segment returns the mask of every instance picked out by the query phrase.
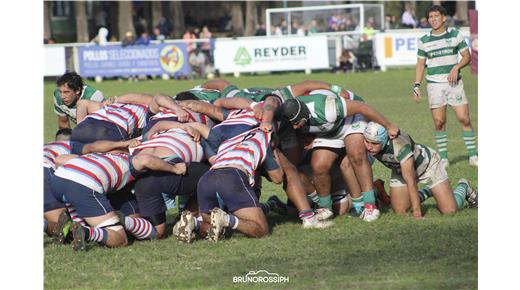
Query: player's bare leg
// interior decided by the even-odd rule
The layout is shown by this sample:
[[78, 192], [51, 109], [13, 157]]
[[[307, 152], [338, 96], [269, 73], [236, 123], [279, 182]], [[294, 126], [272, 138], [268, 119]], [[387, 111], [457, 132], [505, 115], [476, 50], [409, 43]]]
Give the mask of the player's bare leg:
[[394, 213], [399, 214], [406, 214], [406, 213], [411, 206], [410, 198], [409, 195], [408, 190], [406, 186], [401, 186], [397, 187], [390, 187], [390, 191], [391, 205], [394, 212]]
[[44, 219], [47, 221], [47, 225], [46, 232], [49, 236], [51, 236], [58, 222], [59, 217], [61, 213], [65, 210], [67, 210], [64, 208], [57, 208], [59, 209], [55, 209], [45, 212], [44, 213]]
[[435, 108], [431, 109], [432, 116], [434, 124], [435, 131], [435, 135], [437, 150], [446, 165], [449, 165], [448, 158], [448, 137], [445, 129], [446, 119], [446, 106]]
[[476, 138], [473, 129], [470, 117], [469, 110], [469, 105], [467, 104], [456, 106], [452, 106], [456, 116], [463, 130], [463, 139], [468, 153], [470, 165], [474, 166], [478, 166], [478, 162], [476, 144]]
[[319, 196], [320, 202], [319, 200], [320, 207], [332, 209], [331, 188], [331, 179], [330, 170], [334, 162], [338, 157], [337, 153], [333, 151], [325, 149], [315, 149], [312, 153], [311, 165], [313, 173], [313, 180], [314, 186]]
[[265, 236], [269, 233], [269, 230], [266, 218], [264, 214], [260, 208], [244, 208], [238, 210], [232, 213], [239, 219], [238, 225], [236, 229], [245, 235], [249, 237], [257, 238], [261, 238]]

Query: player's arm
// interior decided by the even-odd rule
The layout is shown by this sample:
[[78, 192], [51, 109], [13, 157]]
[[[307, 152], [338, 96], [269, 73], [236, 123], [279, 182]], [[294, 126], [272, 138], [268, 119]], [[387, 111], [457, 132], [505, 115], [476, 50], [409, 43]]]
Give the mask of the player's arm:
[[351, 116], [357, 114], [362, 114], [370, 120], [376, 122], [380, 124], [387, 129], [388, 134], [390, 139], [393, 139], [399, 135], [399, 128], [386, 119], [386, 118], [370, 106], [360, 101], [346, 100], [347, 112], [347, 116]]
[[257, 103], [250, 99], [237, 97], [232, 97], [228, 98], [223, 98], [215, 100], [213, 104], [216, 106], [222, 107], [228, 109], [244, 109], [253, 108], [251, 107], [257, 104]]
[[187, 127], [197, 131], [204, 139], [208, 139], [209, 133], [211, 128], [204, 124], [195, 122], [191, 122], [189, 123], [183, 124]]
[[[262, 120], [260, 125], [260, 129], [266, 132], [268, 132], [272, 131], [273, 126], [273, 122], [276, 110], [280, 107], [280, 102], [278, 98], [271, 97], [267, 97], [264, 102], [264, 103], [261, 116]], [[256, 108], [256, 106], [253, 107]], [[256, 116], [256, 111], [255, 114]]]
[[420, 57], [418, 57], [417, 60], [415, 72], [415, 79], [413, 89], [413, 98], [418, 104], [420, 101], [421, 95], [420, 91], [420, 87], [421, 81], [423, 77], [425, 68], [426, 66], [426, 58]]
[[414, 160], [413, 155], [401, 162], [401, 169], [403, 178], [406, 183], [407, 189], [411, 204], [412, 213], [414, 218], [421, 218], [422, 214], [419, 196], [418, 193], [418, 188], [416, 180], [416, 174], [414, 166]]
[[459, 71], [470, 63], [471, 59], [471, 54], [470, 56], [469, 48], [465, 47], [466, 48], [461, 51], [460, 52], [461, 58], [458, 64], [454, 65], [450, 72], [448, 76], [448, 82], [453, 85], [457, 84], [459, 75]]
[[128, 93], [121, 96], [115, 97], [114, 98], [114, 102], [129, 103], [137, 103], [141, 104], [150, 105], [154, 97], [150, 95], [146, 94], [138, 93]]
[[80, 155], [72, 154], [63, 154], [55, 158], [55, 164], [56, 168], [57, 168], [63, 165], [69, 161], [69, 160], [79, 156]]
[[217, 90], [221, 92], [228, 86], [232, 84], [225, 80], [210, 80], [201, 85], [202, 88], [209, 89]]
[[187, 126], [187, 123], [182, 123], [174, 121], [159, 121], [147, 131], [145, 135], [143, 135], [143, 140], [147, 140], [154, 135], [159, 132], [166, 131], [170, 129], [177, 128], [184, 129], [182, 130], [188, 131], [188, 133], [198, 140], [200, 138], [200, 134], [197, 133], [199, 132], [194, 132], [191, 128]]
[[96, 153], [102, 153], [114, 151], [123, 152], [128, 152], [128, 147], [134, 140], [119, 141], [99, 140], [94, 142], [90, 143], [84, 145], [82, 149], [82, 154]]
[[70, 122], [68, 116], [58, 116], [58, 125], [59, 129], [68, 128], [70, 128]]
[[188, 109], [194, 112], [200, 113], [206, 115], [212, 119], [219, 121], [223, 121], [225, 119], [221, 108], [212, 104], [203, 101], [195, 100], [187, 100], [183, 101], [178, 102], [180, 106]]
[[179, 121], [183, 122], [187, 122], [189, 119], [189, 114], [175, 101], [170, 97], [168, 96], [160, 95], [156, 95], [152, 100], [149, 105], [149, 107], [150, 111], [154, 114], [159, 112], [162, 108], [169, 109], [175, 111], [176, 114]]
[[160, 171], [164, 171], [179, 175], [184, 175], [186, 171], [186, 164], [184, 163], [171, 164], [167, 162], [156, 156], [149, 154], [141, 153], [134, 156], [131, 160], [133, 166], [138, 172], [142, 172], [147, 170]]
[[78, 100], [77, 102], [76, 111], [77, 109], [76, 114], [77, 122], [78, 124], [85, 119], [86, 116], [102, 108], [103, 107], [103, 103], [95, 101], [87, 100]]
[[319, 81], [310, 80], [306, 80], [291, 86], [292, 92], [295, 96], [302, 96], [306, 92], [314, 90], [323, 89], [329, 90], [344, 98], [348, 98], [348, 94], [346, 90], [345, 90], [339, 86], [330, 84], [330, 83]]

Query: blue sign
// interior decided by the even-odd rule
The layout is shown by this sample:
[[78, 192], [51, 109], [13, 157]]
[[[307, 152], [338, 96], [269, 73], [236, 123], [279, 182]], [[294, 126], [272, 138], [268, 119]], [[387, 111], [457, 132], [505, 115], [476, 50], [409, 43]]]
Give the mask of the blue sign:
[[101, 76], [105, 77], [137, 75], [158, 75], [167, 74], [176, 76], [179, 75], [188, 75], [190, 71], [188, 60], [187, 48], [185, 43], [181, 42], [177, 43], [140, 45], [135, 45], [123, 47], [121, 45], [93, 46], [80, 47], [78, 50], [79, 54], [79, 71], [82, 76], [87, 77]]

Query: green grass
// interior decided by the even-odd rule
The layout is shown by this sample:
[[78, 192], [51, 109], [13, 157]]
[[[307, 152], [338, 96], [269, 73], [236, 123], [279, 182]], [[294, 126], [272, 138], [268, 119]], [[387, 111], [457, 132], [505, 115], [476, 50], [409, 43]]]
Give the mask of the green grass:
[[[422, 206], [427, 218], [417, 221], [385, 211], [380, 219], [370, 224], [357, 219], [341, 217], [335, 219], [336, 227], [324, 230], [303, 230], [297, 220], [271, 214], [267, 215], [272, 231], [271, 235], [261, 240], [248, 239], [238, 234], [231, 239], [217, 244], [209, 244], [205, 241], [198, 241], [191, 245], [178, 244], [170, 237], [160, 241], [136, 242], [124, 249], [108, 249], [96, 247], [85, 253], [74, 253], [69, 245], [61, 246], [53, 245], [46, 237], [44, 248], [45, 288], [52, 289], [74, 288], [89, 289], [114, 289], [215, 288], [330, 289], [345, 288], [372, 289], [477, 289], [477, 233], [478, 211], [467, 209], [452, 216], [440, 216], [431, 199]], [[413, 137], [415, 141], [435, 148], [432, 119], [425, 99], [418, 106], [410, 99], [414, 71], [409, 69], [380, 72], [349, 74], [316, 73], [311, 75], [297, 74], [281, 74], [250, 76], [227, 79], [240, 87], [257, 86], [276, 87], [310, 78], [341, 85], [354, 91]], [[477, 170], [468, 166], [461, 128], [450, 110], [447, 125], [451, 166], [447, 169], [453, 185], [461, 177], [467, 178], [473, 185], [477, 185]], [[138, 92], [174, 94], [200, 83], [193, 81], [171, 81], [156, 80], [136, 83], [109, 81], [92, 85], [103, 91], [106, 96], [118, 95], [128, 92]], [[274, 284], [233, 284], [233, 276], [243, 276], [250, 271], [263, 270], [289, 277], [290, 283]], [[57, 126], [56, 117], [52, 111], [51, 94], [55, 84], [45, 83], [45, 104], [44, 141], [51, 141]], [[464, 70], [465, 92], [469, 100], [473, 125], [477, 130], [477, 77]], [[265, 182], [261, 201], [273, 194], [285, 196], [281, 188]], [[376, 162], [373, 177], [388, 180], [389, 171]], [[167, 217], [171, 220], [175, 211]]]

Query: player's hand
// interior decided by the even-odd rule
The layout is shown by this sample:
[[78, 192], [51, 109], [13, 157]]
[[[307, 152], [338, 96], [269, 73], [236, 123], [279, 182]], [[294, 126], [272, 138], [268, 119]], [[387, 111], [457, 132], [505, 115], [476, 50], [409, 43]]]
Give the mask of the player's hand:
[[186, 163], [182, 162], [184, 163], [178, 163], [174, 165], [173, 166], [173, 170], [171, 171], [175, 174], [180, 175], [185, 175], [187, 168]]
[[260, 129], [263, 131], [268, 133], [272, 131], [273, 130], [273, 126], [271, 122], [262, 121], [260, 125]]
[[448, 81], [451, 86], [456, 86], [458, 82], [458, 73], [459, 71], [457, 66], [454, 66], [450, 72], [447, 78]]
[[256, 103], [252, 108], [254, 112], [256, 118], [261, 119], [262, 119], [263, 113], [264, 112], [263, 105], [261, 104]]
[[420, 85], [421, 84], [416, 82], [413, 87], [413, 98], [417, 104], [418, 103], [419, 103], [421, 99]]
[[116, 102], [116, 97], [114, 96], [115, 97], [110, 97], [105, 100], [102, 102], [103, 106], [106, 106], [112, 104]]
[[178, 117], [179, 122], [187, 122], [189, 120], [189, 116], [190, 116], [188, 112], [183, 109], [179, 107], [176, 111], [177, 119]]
[[189, 126], [185, 126], [185, 130], [190, 134], [195, 142], [199, 142], [200, 140], [200, 132], [197, 130], [188, 125]]
[[130, 148], [136, 147], [141, 144], [141, 141], [140, 141], [135, 138], [127, 141], [127, 146]]
[[418, 211], [413, 211], [412, 213], [412, 217], [415, 219], [424, 219], [423, 215], [422, 217], [422, 213], [419, 209]]
[[387, 129], [387, 132], [390, 139], [395, 139], [400, 133], [400, 129], [396, 126], [392, 124], [390, 124]]

